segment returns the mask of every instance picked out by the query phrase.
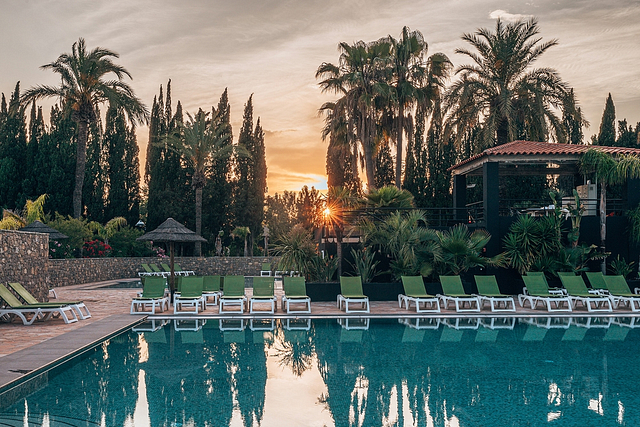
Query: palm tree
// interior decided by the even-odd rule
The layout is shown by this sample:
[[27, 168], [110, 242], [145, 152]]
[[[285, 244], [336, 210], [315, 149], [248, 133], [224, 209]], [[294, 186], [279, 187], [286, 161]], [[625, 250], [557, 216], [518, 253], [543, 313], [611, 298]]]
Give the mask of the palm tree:
[[341, 100], [345, 105], [345, 110], [354, 129], [362, 148], [368, 188], [374, 188], [374, 141], [376, 126], [376, 102], [383, 93], [385, 85], [381, 81], [380, 77], [386, 71], [386, 64], [390, 56], [390, 44], [385, 39], [370, 43], [359, 41], [351, 45], [344, 42], [339, 43], [340, 56], [339, 64], [322, 63], [316, 73], [316, 78], [321, 78], [320, 87], [323, 92], [332, 92], [341, 95]]
[[[194, 118], [187, 112], [188, 121], [177, 129], [177, 133], [169, 136], [169, 146], [178, 151], [193, 169], [192, 186], [195, 190], [195, 220], [196, 234], [201, 235], [202, 223], [202, 199], [203, 189], [207, 180], [207, 169], [211, 164], [212, 160], [230, 156], [234, 151], [234, 147], [230, 142], [230, 133], [228, 129], [228, 125], [220, 113], [213, 108], [211, 115], [200, 109]], [[194, 256], [201, 256], [201, 243], [195, 242]]]
[[[85, 171], [87, 142], [90, 125], [98, 120], [97, 107], [106, 101], [112, 106], [118, 106], [124, 109], [132, 122], [148, 122], [148, 110], [134, 94], [133, 89], [123, 81], [125, 76], [131, 78], [130, 73], [124, 68], [112, 62], [112, 58], [119, 58], [118, 53], [98, 47], [87, 52], [84, 39], [80, 38], [72, 47], [72, 54], [61, 54], [56, 61], [43, 65], [42, 69], [49, 69], [61, 76], [61, 83], [58, 87], [43, 85], [30, 88], [22, 96], [22, 104], [26, 105], [38, 99], [53, 97], [59, 97], [63, 108], [78, 125], [75, 182], [73, 197], [74, 218], [82, 218], [82, 193]], [[104, 78], [112, 73], [118, 78], [110, 81]]]
[[356, 206], [357, 200], [352, 191], [343, 187], [335, 186], [329, 188], [326, 200], [326, 207], [324, 213], [325, 224], [333, 228], [336, 238], [336, 257], [338, 260], [338, 277], [342, 276], [342, 262], [343, 258], [342, 243], [345, 228], [344, 223], [344, 211]]
[[236, 237], [243, 239], [244, 239], [244, 257], [248, 257], [249, 255], [248, 244], [247, 238], [251, 233], [250, 228], [245, 226], [246, 227], [237, 227], [232, 231], [231, 236], [235, 238]]
[[429, 110], [430, 105], [439, 94], [445, 80], [448, 76], [451, 64], [447, 56], [441, 53], [437, 53], [427, 58], [428, 45], [420, 31], [411, 31], [406, 25], [402, 30], [401, 38], [397, 40], [391, 36], [387, 36], [391, 47], [391, 57], [389, 62], [391, 78], [392, 94], [397, 108], [396, 133], [396, 161], [395, 182], [396, 188], [401, 188], [403, 150], [403, 132], [410, 134], [414, 120], [406, 115], [416, 103], [420, 103]]
[[34, 201], [27, 200], [22, 211], [11, 211], [3, 208], [3, 216], [1, 221], [0, 219], [0, 229], [11, 230], [17, 230], [30, 224], [37, 220], [42, 222], [44, 219], [44, 204], [48, 194], [43, 194]]
[[503, 144], [518, 138], [541, 140], [547, 140], [551, 129], [557, 141], [564, 142], [566, 137], [562, 122], [554, 110], [562, 107], [563, 102], [570, 92], [566, 83], [561, 80], [556, 70], [551, 68], [531, 68], [532, 64], [544, 53], [559, 42], [555, 39], [541, 44], [537, 19], [506, 24], [498, 19], [494, 33], [487, 29], [479, 29], [473, 34], [464, 34], [462, 39], [470, 43], [476, 51], [456, 48], [456, 52], [472, 58], [473, 64], [458, 67], [455, 74], [460, 77], [448, 90], [446, 106], [449, 112], [448, 131], [456, 131], [459, 140], [465, 131], [481, 123], [483, 127], [482, 142], [484, 147]]

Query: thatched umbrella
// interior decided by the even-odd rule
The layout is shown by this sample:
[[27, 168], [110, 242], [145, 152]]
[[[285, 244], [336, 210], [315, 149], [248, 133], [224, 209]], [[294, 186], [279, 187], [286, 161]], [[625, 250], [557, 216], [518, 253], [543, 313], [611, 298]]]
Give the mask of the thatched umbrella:
[[136, 239], [142, 241], [167, 242], [169, 243], [170, 260], [170, 287], [172, 295], [175, 291], [174, 258], [174, 243], [201, 242], [207, 242], [207, 240], [187, 228], [172, 218], [169, 218], [156, 228], [156, 229], [145, 234]]
[[38, 220], [36, 220], [30, 224], [18, 230], [19, 231], [33, 232], [49, 234], [49, 238], [55, 240], [68, 239], [68, 236], [67, 236], [52, 228], [44, 224]]

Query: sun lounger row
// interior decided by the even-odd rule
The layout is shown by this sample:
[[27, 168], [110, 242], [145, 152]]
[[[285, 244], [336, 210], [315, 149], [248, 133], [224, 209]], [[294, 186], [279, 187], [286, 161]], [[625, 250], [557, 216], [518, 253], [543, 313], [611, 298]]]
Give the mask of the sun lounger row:
[[[80, 319], [87, 319], [92, 316], [85, 304], [81, 301], [65, 301], [47, 302], [41, 303], [25, 288], [19, 283], [16, 282], [12, 283], [8, 283], [8, 287], [0, 283], [0, 318], [6, 320], [10, 321], [17, 317], [26, 325], [30, 325], [39, 320], [47, 320], [54, 317], [60, 317], [66, 324], [76, 322]], [[17, 296], [8, 289], [10, 288], [19, 296]]]
[[[170, 266], [164, 262], [159, 265], [163, 268], [161, 269], [155, 264], [141, 264], [142, 268], [145, 271], [138, 272], [139, 277], [157, 276], [166, 277], [170, 275], [171, 271]], [[179, 276], [186, 276], [195, 275], [194, 271], [190, 270], [183, 270], [179, 264], [175, 263], [174, 266], [174, 275]]]

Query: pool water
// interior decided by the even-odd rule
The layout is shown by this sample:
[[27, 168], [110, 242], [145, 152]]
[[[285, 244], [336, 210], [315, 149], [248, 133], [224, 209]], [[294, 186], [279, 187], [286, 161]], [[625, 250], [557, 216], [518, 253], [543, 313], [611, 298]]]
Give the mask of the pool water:
[[59, 373], [51, 376], [44, 387], [0, 411], [0, 426], [160, 426], [164, 427], [193, 426], [488, 426], [640, 426], [640, 382], [637, 377], [640, 335], [633, 318], [540, 319], [403, 319], [391, 320], [371, 319], [273, 320], [251, 321], [209, 319], [145, 323], [106, 342]]

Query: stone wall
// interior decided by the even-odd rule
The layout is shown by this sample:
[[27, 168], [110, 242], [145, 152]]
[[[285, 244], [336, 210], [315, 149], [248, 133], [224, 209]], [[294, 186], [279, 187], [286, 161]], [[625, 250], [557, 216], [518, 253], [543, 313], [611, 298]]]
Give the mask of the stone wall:
[[47, 280], [49, 263], [48, 258], [49, 247], [47, 234], [4, 230], [0, 230], [0, 282], [4, 284], [8, 282], [21, 282], [39, 301], [46, 301], [48, 297], [48, 287]]
[[[141, 263], [169, 263], [168, 259], [155, 258], [94, 258], [72, 259], [50, 259], [48, 271], [51, 286], [65, 286], [77, 284], [138, 277], [138, 272], [142, 271]], [[259, 276], [263, 262], [275, 266], [279, 258], [271, 257], [176, 257], [175, 261], [185, 270], [192, 270], [199, 275], [234, 275]]]

